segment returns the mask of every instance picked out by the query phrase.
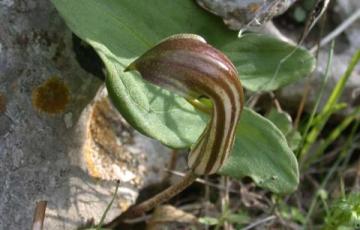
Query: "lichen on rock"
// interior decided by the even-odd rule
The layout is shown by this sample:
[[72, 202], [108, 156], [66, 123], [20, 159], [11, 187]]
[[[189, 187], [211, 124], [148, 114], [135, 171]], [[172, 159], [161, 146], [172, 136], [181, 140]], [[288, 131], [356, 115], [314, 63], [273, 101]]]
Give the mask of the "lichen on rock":
[[59, 77], [53, 76], [47, 80], [39, 86], [33, 90], [32, 95], [32, 103], [35, 108], [42, 112], [53, 114], [62, 113], [65, 109], [70, 100], [70, 92], [68, 86]]

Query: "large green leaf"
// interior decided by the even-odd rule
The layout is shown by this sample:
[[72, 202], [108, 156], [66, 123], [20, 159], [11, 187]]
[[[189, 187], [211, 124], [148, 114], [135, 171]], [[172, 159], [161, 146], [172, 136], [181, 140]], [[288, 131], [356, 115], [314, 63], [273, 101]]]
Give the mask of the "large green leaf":
[[[93, 41], [100, 42], [116, 56], [119, 62], [125, 65], [165, 37], [178, 33], [194, 33], [205, 37], [209, 43], [222, 50], [232, 59], [240, 73], [243, 85], [247, 88], [253, 90], [273, 90], [306, 76], [314, 67], [314, 58], [306, 51], [300, 48], [290, 57], [286, 58], [294, 50], [294, 46], [270, 37], [259, 35], [246, 35], [238, 39], [237, 33], [227, 30], [220, 19], [202, 10], [191, 0], [152, 0], [150, 5], [147, 0], [129, 0], [108, 0], [104, 1], [96, 0], [51, 0], [62, 15], [71, 29], [80, 37], [89, 42]], [[285, 59], [285, 63], [279, 63]]]
[[[272, 79], [277, 66], [268, 67], [277, 60], [265, 65], [267, 68], [262, 69], [258, 63], [256, 55], [250, 55], [246, 43], [256, 42], [261, 48], [269, 48], [265, 45], [261, 45], [262, 41], [268, 44], [276, 43], [282, 53], [291, 52], [293, 47], [281, 42], [270, 39], [262, 36], [256, 35], [247, 35], [239, 39], [236, 33], [228, 31], [223, 25], [221, 20], [201, 10], [195, 4], [193, 0], [152, 0], [150, 5], [149, 1], [116, 0], [52, 0], [70, 28], [80, 37], [93, 46], [100, 56], [104, 63], [108, 72], [106, 82], [109, 94], [117, 108], [128, 121], [141, 132], [160, 141], [164, 144], [176, 148], [188, 147], [197, 140], [207, 121], [207, 116], [198, 112], [184, 99], [158, 87], [143, 82], [137, 73], [123, 73], [124, 68], [133, 60], [162, 39], [170, 35], [178, 33], [195, 33], [205, 37], [209, 43], [219, 48], [223, 48], [236, 63], [241, 75], [248, 78], [242, 82], [251, 89], [256, 88]], [[298, 169], [291, 163], [287, 168], [277, 167], [279, 175], [278, 183], [260, 183], [260, 185], [277, 192], [283, 192], [290, 191], [289, 186], [294, 184], [291, 176], [287, 176], [289, 180], [287, 185], [279, 185], [290, 172]], [[278, 86], [290, 82], [293, 76], [289, 71], [281, 75], [281, 68], [274, 81], [279, 81]], [[287, 160], [293, 156], [284, 148], [277, 148], [274, 157], [283, 157]], [[274, 160], [268, 157], [270, 151], [266, 151], [267, 155], [260, 159], [254, 159], [245, 154], [245, 161], [249, 161], [253, 166], [258, 161]], [[251, 174], [241, 174], [251, 176], [259, 183], [265, 168], [258, 172], [254, 169]], [[253, 67], [244, 72], [239, 68], [247, 69], [235, 58], [246, 58], [248, 67], [253, 63]], [[251, 116], [258, 117], [254, 112], [244, 112], [244, 123], [251, 121]], [[238, 156], [237, 152], [245, 142], [236, 141], [233, 155]], [[260, 80], [251, 82], [251, 70], [255, 78], [262, 72]], [[312, 59], [307, 52], [301, 51], [304, 60]], [[260, 125], [256, 125], [257, 132], [262, 133], [263, 129]], [[248, 145], [258, 145], [258, 141], [250, 141]], [[297, 63], [297, 68], [302, 68], [302, 63]], [[252, 133], [245, 140], [252, 140]], [[267, 164], [272, 165], [277, 162], [273, 161]], [[273, 57], [280, 58], [280, 53]], [[261, 55], [260, 49], [256, 53]], [[280, 145], [284, 144], [280, 138]], [[236, 53], [244, 56], [238, 57]], [[247, 127], [247, 123], [241, 126]], [[259, 154], [265, 152], [259, 150]]]
[[[212, 44], [220, 47], [235, 39], [237, 35], [236, 32], [227, 30], [222, 24], [220, 19], [211, 15], [197, 7], [195, 3], [191, 0], [152, 0], [150, 4], [148, 0], [107, 0], [103, 1], [99, 0], [51, 0], [73, 32], [83, 39], [89, 42], [94, 41], [101, 43], [116, 56], [121, 63], [127, 64], [132, 60], [143, 53], [164, 38], [177, 33], [194, 33], [206, 37], [207, 41]], [[103, 52], [100, 48], [99, 52]]]
[[253, 91], [266, 91], [275, 90], [298, 80], [308, 75], [315, 67], [315, 58], [302, 48], [295, 48], [291, 45], [283, 42], [277, 39], [257, 34], [248, 34], [222, 47], [221, 48], [234, 63], [238, 70], [244, 87]]
[[293, 153], [287, 144], [285, 136], [282, 133], [273, 123], [260, 115], [246, 108], [243, 112], [237, 131], [237, 134], [233, 151], [229, 158], [221, 169], [220, 174], [237, 178], [241, 178], [245, 176], [251, 177], [259, 186], [267, 188], [274, 192], [281, 193], [287, 193], [295, 190], [299, 182], [299, 174], [297, 161]]

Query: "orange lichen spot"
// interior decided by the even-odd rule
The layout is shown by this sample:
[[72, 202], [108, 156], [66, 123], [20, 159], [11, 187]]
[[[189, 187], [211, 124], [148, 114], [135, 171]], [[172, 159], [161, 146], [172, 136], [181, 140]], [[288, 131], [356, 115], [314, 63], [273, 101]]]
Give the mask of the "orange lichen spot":
[[252, 13], [256, 13], [260, 8], [260, 4], [256, 3], [250, 3], [247, 7], [248, 10]]
[[2, 94], [0, 92], [0, 114], [5, 112], [6, 108], [6, 97]]
[[60, 78], [56, 77], [52, 77], [33, 90], [32, 95], [32, 102], [33, 106], [41, 111], [46, 113], [53, 114], [60, 113], [64, 111], [70, 99], [69, 90], [67, 86]]

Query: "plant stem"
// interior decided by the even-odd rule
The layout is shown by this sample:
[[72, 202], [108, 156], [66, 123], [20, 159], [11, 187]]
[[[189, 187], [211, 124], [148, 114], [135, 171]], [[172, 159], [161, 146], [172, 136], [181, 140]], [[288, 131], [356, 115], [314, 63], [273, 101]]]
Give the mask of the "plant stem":
[[171, 186], [165, 190], [151, 198], [139, 204], [129, 208], [126, 212], [117, 217], [109, 223], [102, 227], [109, 228], [113, 228], [122, 223], [125, 219], [129, 219], [134, 218], [140, 216], [144, 214], [158, 205], [170, 199], [184, 190], [194, 182], [198, 176], [191, 171], [189, 171], [178, 183]]
[[273, 220], [277, 218], [276, 217], [275, 215], [270, 215], [272, 216], [269, 216], [263, 219], [260, 219], [250, 224], [241, 230], [249, 230], [255, 228], [257, 226], [261, 225], [265, 223]]
[[[224, 176], [221, 179], [221, 183], [224, 188], [225, 186], [225, 191], [221, 192], [221, 207], [223, 223], [221, 225], [222, 225], [224, 230], [226, 230], [230, 229], [230, 226], [228, 221], [227, 220], [227, 215], [229, 211], [229, 182], [228, 177]], [[217, 225], [215, 229], [217, 230], [220, 229], [220, 224], [218, 225]]]
[[105, 210], [97, 227], [96, 226], [96, 230], [101, 230], [101, 226], [102, 226], [107, 214], [111, 207], [117, 195], [118, 190], [120, 183], [120, 181], [117, 181], [116, 188], [113, 196], [112, 199], [108, 205]]

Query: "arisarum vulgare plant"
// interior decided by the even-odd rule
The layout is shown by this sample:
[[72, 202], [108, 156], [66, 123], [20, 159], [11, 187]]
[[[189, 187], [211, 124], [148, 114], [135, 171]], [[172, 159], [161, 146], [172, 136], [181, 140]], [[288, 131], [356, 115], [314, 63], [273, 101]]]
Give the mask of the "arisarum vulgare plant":
[[[193, 0], [152, 1], [112, 0], [103, 1], [93, 0], [51, 0], [72, 31], [94, 48], [103, 62], [107, 71], [105, 82], [111, 99], [121, 114], [136, 130], [172, 148], [190, 148], [188, 159], [189, 172], [180, 184], [171, 187], [137, 209], [131, 209], [136, 213], [140, 213], [169, 198], [193, 182], [197, 176], [216, 173], [239, 179], [245, 176], [251, 177], [258, 186], [280, 194], [292, 192], [296, 189], [299, 182], [298, 163], [283, 133], [269, 120], [244, 105], [242, 87], [251, 91], [269, 91], [274, 90], [307, 76], [314, 68], [315, 64], [313, 56], [305, 50], [271, 37], [258, 34], [246, 34], [239, 38], [237, 33], [227, 30], [220, 19], [200, 10]], [[169, 36], [182, 33], [197, 34], [202, 37], [194, 35]], [[202, 103], [205, 96], [212, 105]], [[241, 85], [238, 74], [241, 78]]]
[[[135, 70], [139, 71], [142, 77], [146, 80], [158, 86], [163, 87], [183, 96], [190, 101], [205, 97], [211, 100], [212, 104], [212, 108], [210, 112], [211, 117], [208, 124], [199, 138], [192, 147], [189, 153], [188, 160], [189, 170], [187, 174], [181, 181], [146, 201], [138, 205], [133, 207], [107, 226], [116, 226], [117, 223], [124, 218], [135, 217], [142, 214], [179, 193], [187, 187], [200, 175], [214, 174], [219, 170], [227, 159], [234, 143], [236, 129], [244, 103], [243, 94], [243, 89], [240, 82], [237, 71], [231, 61], [222, 53], [208, 44], [202, 37], [192, 34], [178, 34], [170, 37], [162, 41], [137, 59], [126, 68], [125, 71]], [[110, 97], [116, 97], [112, 83], [108, 81], [107, 85]]]

